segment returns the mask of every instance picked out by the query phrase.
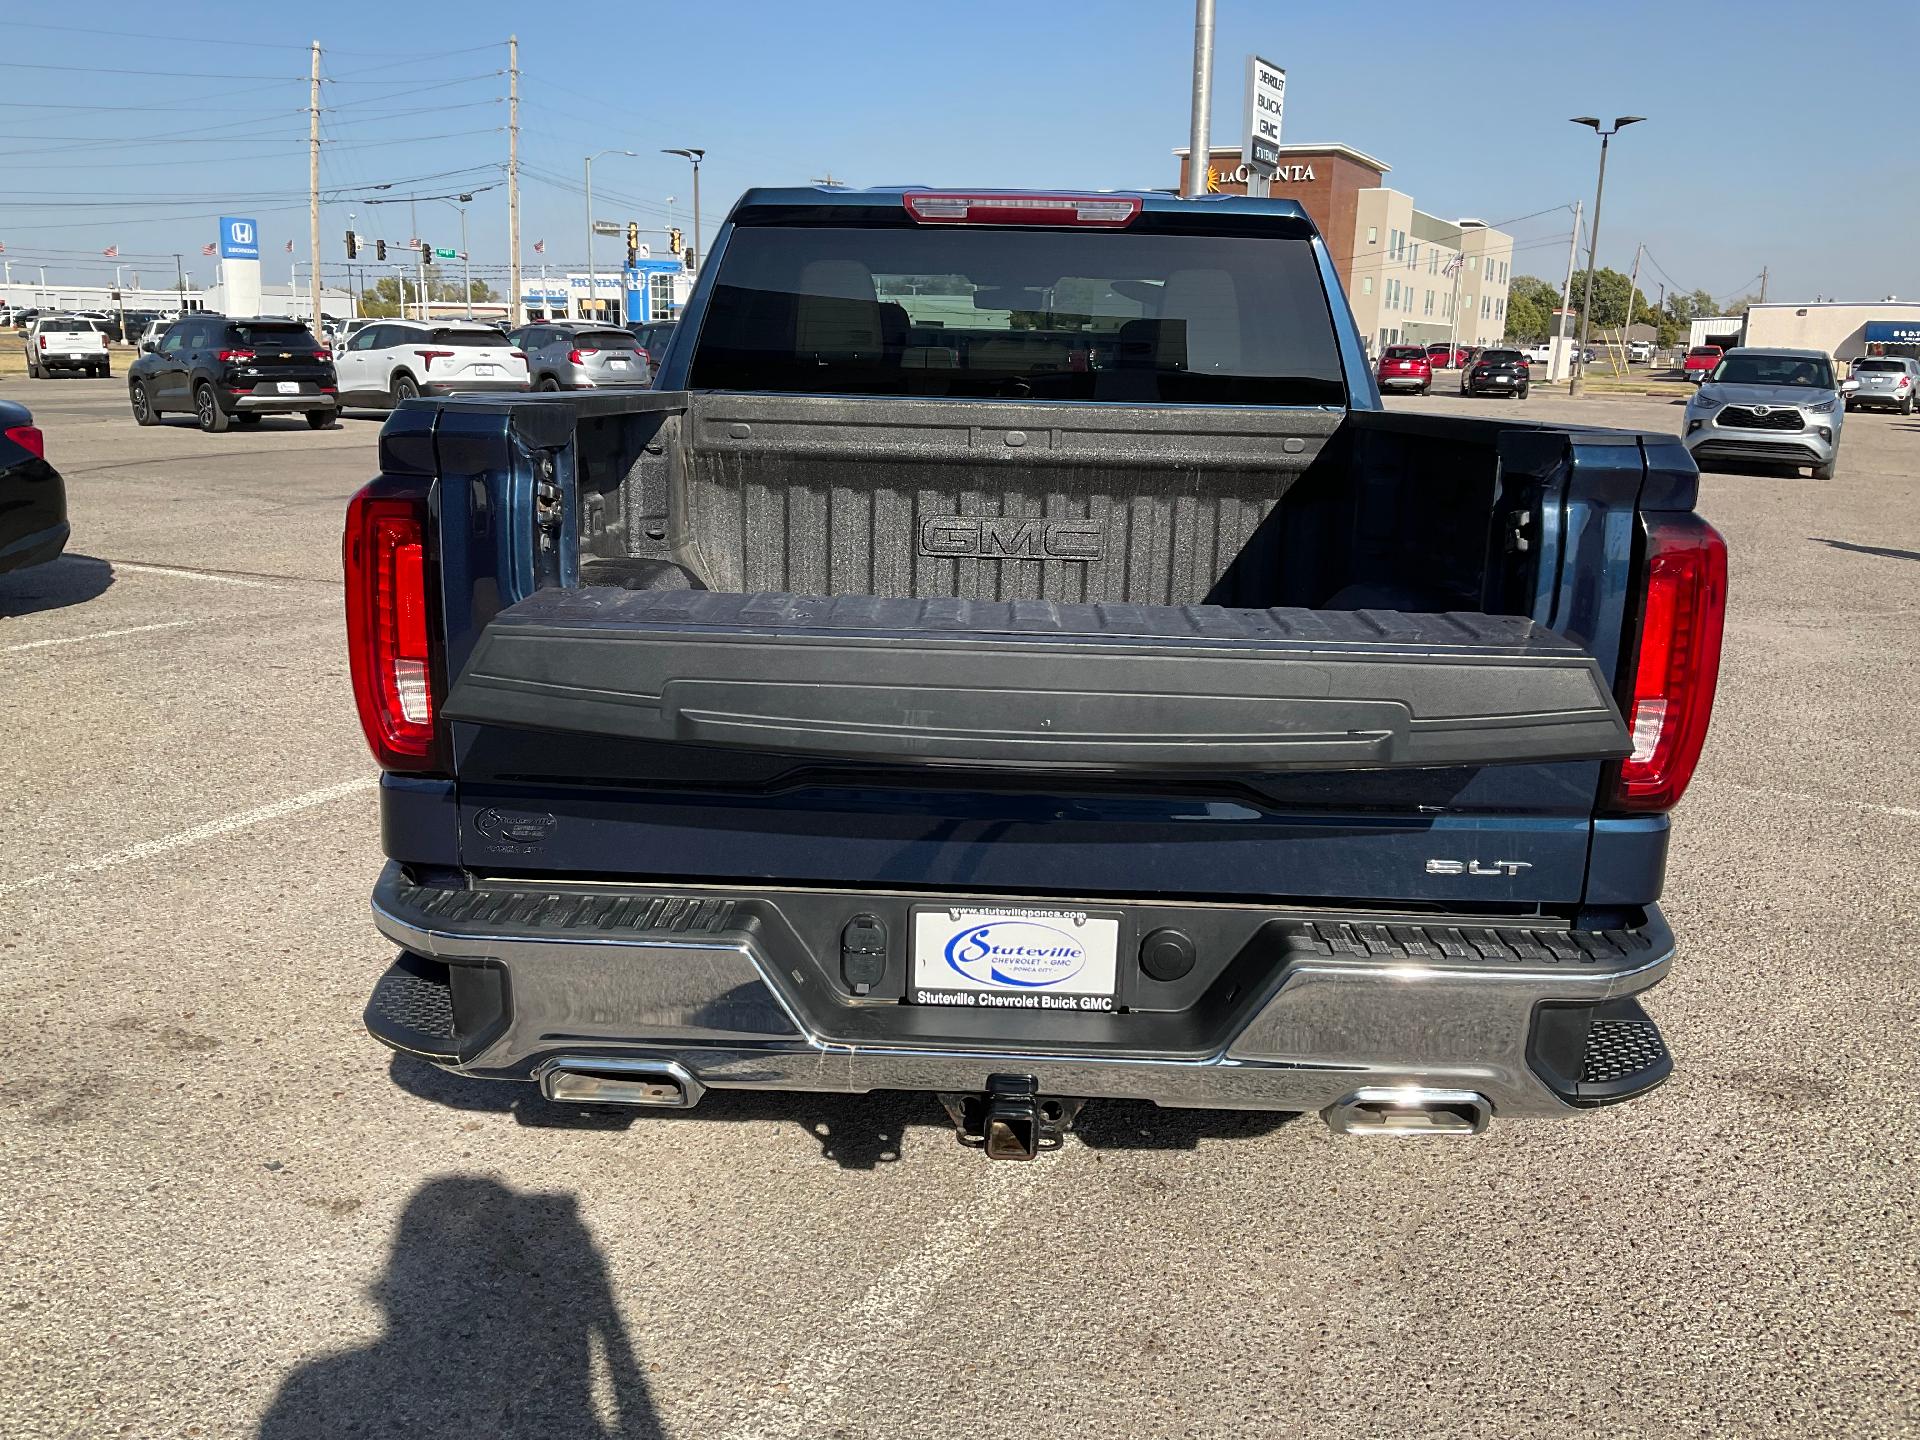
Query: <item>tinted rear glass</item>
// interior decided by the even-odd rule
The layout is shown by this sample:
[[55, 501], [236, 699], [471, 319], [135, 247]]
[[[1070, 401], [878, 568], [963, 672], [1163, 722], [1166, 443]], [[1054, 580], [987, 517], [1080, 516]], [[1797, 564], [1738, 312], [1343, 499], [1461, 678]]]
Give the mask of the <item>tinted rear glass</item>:
[[1854, 367], [1855, 373], [1866, 372], [1899, 372], [1905, 370], [1905, 362], [1894, 360], [1864, 360], [1856, 363]]
[[819, 226], [740, 228], [729, 241], [695, 350], [689, 384], [696, 389], [1194, 404], [1342, 404], [1345, 392], [1327, 300], [1306, 240], [1161, 234], [1145, 231]]
[[309, 353], [320, 347], [311, 332], [300, 325], [236, 324], [229, 327], [228, 334], [231, 341], [241, 347], [263, 351]]
[[623, 330], [576, 331], [571, 337], [578, 348], [617, 349], [633, 350], [639, 347], [639, 341], [630, 333]]
[[1512, 350], [1487, 350], [1480, 355], [1481, 362], [1494, 364], [1519, 362], [1523, 357], [1520, 352]]
[[1710, 357], [1717, 356], [1722, 353], [1717, 347], [1697, 347], [1688, 352], [1691, 357]]
[[1422, 360], [1427, 358], [1427, 351], [1418, 347], [1402, 346], [1389, 346], [1384, 352], [1384, 358], [1395, 360]]
[[489, 329], [473, 330], [435, 330], [431, 336], [431, 344], [461, 348], [506, 347], [508, 343], [505, 336], [501, 332]]

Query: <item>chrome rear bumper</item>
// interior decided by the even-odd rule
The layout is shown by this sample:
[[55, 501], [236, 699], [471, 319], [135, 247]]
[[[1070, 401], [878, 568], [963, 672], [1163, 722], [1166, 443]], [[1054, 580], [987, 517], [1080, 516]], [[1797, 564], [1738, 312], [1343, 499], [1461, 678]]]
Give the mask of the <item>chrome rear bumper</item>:
[[[883, 1090], [982, 1092], [993, 1075], [1028, 1074], [1047, 1095], [1148, 1100], [1164, 1106], [1304, 1111], [1347, 1105], [1363, 1092], [1412, 1089], [1482, 1096], [1501, 1116], [1557, 1114], [1634, 1093], [1582, 1092], [1578, 1084], [1552, 1084], [1537, 1041], [1542, 1006], [1561, 1015], [1623, 1002], [1666, 976], [1673, 938], [1655, 910], [1634, 930], [1577, 933], [1529, 921], [1493, 928], [1427, 918], [1402, 925], [1260, 907], [1101, 903], [1098, 909], [1142, 912], [1128, 925], [1136, 938], [1178, 913], [1234, 951], [1183, 1012], [955, 1011], [850, 991], [818, 943], [820, 915], [903, 907], [938, 897], [682, 887], [504, 884], [481, 891], [424, 891], [389, 864], [372, 898], [376, 926], [405, 953], [368, 1008], [374, 1037], [461, 1074], [545, 1081], [557, 1069], [625, 1060], [685, 1077], [687, 1094], [714, 1088], [840, 1092]], [[892, 926], [896, 950], [908, 929]]]

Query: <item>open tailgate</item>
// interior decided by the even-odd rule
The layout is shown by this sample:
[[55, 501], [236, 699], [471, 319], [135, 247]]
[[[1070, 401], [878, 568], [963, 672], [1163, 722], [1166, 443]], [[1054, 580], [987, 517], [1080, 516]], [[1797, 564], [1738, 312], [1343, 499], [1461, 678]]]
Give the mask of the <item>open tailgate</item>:
[[1461, 766], [1617, 758], [1630, 752], [1629, 736], [1597, 661], [1574, 643], [1524, 618], [1491, 615], [893, 598], [551, 587], [501, 612], [485, 627], [443, 710], [449, 719], [518, 728], [878, 761], [1113, 770], [1203, 769], [1252, 771]]

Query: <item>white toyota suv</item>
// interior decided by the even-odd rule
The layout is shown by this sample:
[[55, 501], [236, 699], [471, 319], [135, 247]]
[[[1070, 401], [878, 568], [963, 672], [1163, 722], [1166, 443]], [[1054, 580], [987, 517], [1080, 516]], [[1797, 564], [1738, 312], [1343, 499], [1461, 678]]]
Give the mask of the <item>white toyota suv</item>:
[[524, 391], [530, 387], [526, 357], [496, 328], [478, 323], [382, 320], [357, 330], [334, 355], [342, 406], [388, 408], [414, 396], [493, 391]]

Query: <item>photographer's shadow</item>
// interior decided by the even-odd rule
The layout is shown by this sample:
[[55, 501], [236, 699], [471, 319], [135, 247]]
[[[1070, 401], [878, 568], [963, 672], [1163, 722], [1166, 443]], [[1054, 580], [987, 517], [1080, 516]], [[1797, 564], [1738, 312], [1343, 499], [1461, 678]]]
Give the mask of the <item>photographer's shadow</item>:
[[345, 1437], [552, 1435], [595, 1440], [656, 1440], [663, 1435], [644, 1376], [613, 1297], [607, 1269], [569, 1194], [521, 1194], [494, 1180], [456, 1175], [432, 1180], [414, 1194], [398, 1223], [386, 1271], [373, 1290], [387, 1317], [386, 1331], [369, 1346], [307, 1362], [287, 1377], [259, 1429], [259, 1440], [338, 1440]]

